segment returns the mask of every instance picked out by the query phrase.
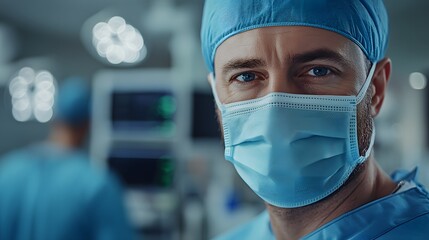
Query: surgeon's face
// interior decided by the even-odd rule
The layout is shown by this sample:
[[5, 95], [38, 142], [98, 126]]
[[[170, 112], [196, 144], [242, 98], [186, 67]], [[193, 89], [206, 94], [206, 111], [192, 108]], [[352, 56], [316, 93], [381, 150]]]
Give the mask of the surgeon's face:
[[[229, 103], [262, 97], [271, 92], [281, 92], [297, 94], [328, 95], [357, 95], [368, 74], [368, 63], [365, 56], [360, 48], [350, 40], [338, 34], [325, 30], [308, 27], [283, 26], [259, 28], [238, 34], [228, 39], [218, 47], [215, 57], [215, 86], [221, 103]], [[360, 103], [358, 111], [358, 125], [359, 145], [364, 147], [361, 152], [367, 147], [371, 133], [371, 118], [369, 110], [371, 86], [366, 98]]]

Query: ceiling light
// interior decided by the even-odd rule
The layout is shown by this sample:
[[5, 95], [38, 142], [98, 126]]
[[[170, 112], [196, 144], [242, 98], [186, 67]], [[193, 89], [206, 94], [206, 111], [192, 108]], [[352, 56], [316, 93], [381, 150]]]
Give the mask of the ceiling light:
[[138, 30], [129, 24], [120, 16], [114, 16], [106, 22], [100, 22], [94, 25], [92, 29], [92, 43], [99, 56], [106, 59], [110, 64], [133, 63], [141, 62], [146, 56], [146, 49], [142, 35]]
[[10, 82], [9, 87], [9, 91], [12, 99], [12, 112], [13, 116], [17, 121], [24, 122], [34, 119], [40, 122], [47, 122], [52, 118], [55, 93], [55, 80], [52, 74], [45, 70], [36, 72], [34, 69], [27, 67], [23, 67], [18, 73]]

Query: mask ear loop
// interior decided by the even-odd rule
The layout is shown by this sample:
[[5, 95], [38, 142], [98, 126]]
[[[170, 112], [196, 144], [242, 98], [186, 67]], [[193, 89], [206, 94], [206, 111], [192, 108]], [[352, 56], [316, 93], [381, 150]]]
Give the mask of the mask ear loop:
[[[364, 84], [360, 90], [358, 95], [357, 96], [357, 104], [361, 102], [363, 99], [368, 89], [374, 75], [375, 70], [377, 63], [373, 63], [370, 69], [370, 71]], [[371, 152], [375, 142], [375, 127], [373, 119], [372, 122], [372, 132], [370, 142], [368, 148], [367, 148], [364, 156], [361, 156], [358, 162], [359, 164], [365, 161], [369, 156]]]
[[360, 156], [360, 158], [358, 162], [359, 164], [362, 163], [369, 157], [374, 145], [375, 139], [375, 132], [374, 121], [372, 121], [372, 132], [370, 142], [368, 148], [367, 148], [364, 156]]
[[361, 102], [365, 95], [368, 89], [374, 75], [375, 70], [377, 63], [372, 63], [372, 65], [370, 69], [370, 71], [365, 81], [363, 86], [361, 88], [356, 98], [357, 100], [357, 104]]
[[211, 87], [214, 98], [217, 106], [221, 112], [222, 114], [224, 110], [224, 107], [222, 103], [221, 103], [217, 94], [216, 88], [214, 75], [212, 71], [209, 75], [209, 80]]

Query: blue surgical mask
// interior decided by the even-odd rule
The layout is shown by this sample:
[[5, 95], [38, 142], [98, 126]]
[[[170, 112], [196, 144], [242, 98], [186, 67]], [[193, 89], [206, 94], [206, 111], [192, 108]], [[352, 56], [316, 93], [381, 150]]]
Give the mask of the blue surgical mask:
[[375, 132], [373, 128], [370, 144], [363, 157], [359, 153], [357, 130], [357, 106], [363, 99], [372, 79], [376, 64], [372, 65], [369, 75], [357, 96], [306, 95], [282, 93], [271, 93], [261, 98], [226, 104], [222, 104], [217, 96], [213, 77], [211, 83], [217, 105], [221, 113], [225, 146], [225, 158], [233, 164], [241, 177], [255, 193], [268, 203], [275, 206], [285, 208], [293, 208], [305, 206], [316, 202], [328, 196], [342, 186], [356, 167], [367, 159], [371, 151], [374, 142]]

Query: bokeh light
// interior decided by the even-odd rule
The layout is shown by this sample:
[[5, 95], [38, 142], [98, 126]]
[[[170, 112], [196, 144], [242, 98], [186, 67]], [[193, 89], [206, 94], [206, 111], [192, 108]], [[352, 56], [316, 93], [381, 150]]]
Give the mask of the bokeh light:
[[410, 86], [414, 89], [418, 90], [422, 90], [426, 88], [427, 83], [427, 79], [425, 75], [419, 72], [414, 72], [410, 74], [409, 79]]
[[94, 25], [92, 32], [92, 42], [99, 56], [106, 58], [107, 61], [112, 64], [131, 63], [136, 63], [142, 61], [146, 56], [147, 52], [142, 35], [138, 30], [129, 24], [120, 16], [114, 16], [106, 22], [100, 22]]
[[36, 72], [35, 70], [29, 67], [24, 67], [18, 71], [18, 74], [10, 81], [9, 90], [11, 96], [12, 108], [12, 114], [15, 120], [22, 122], [30, 121], [34, 119], [39, 122], [48, 122], [53, 117], [53, 109], [55, 98], [55, 80], [52, 74], [48, 71], [44, 70]]

